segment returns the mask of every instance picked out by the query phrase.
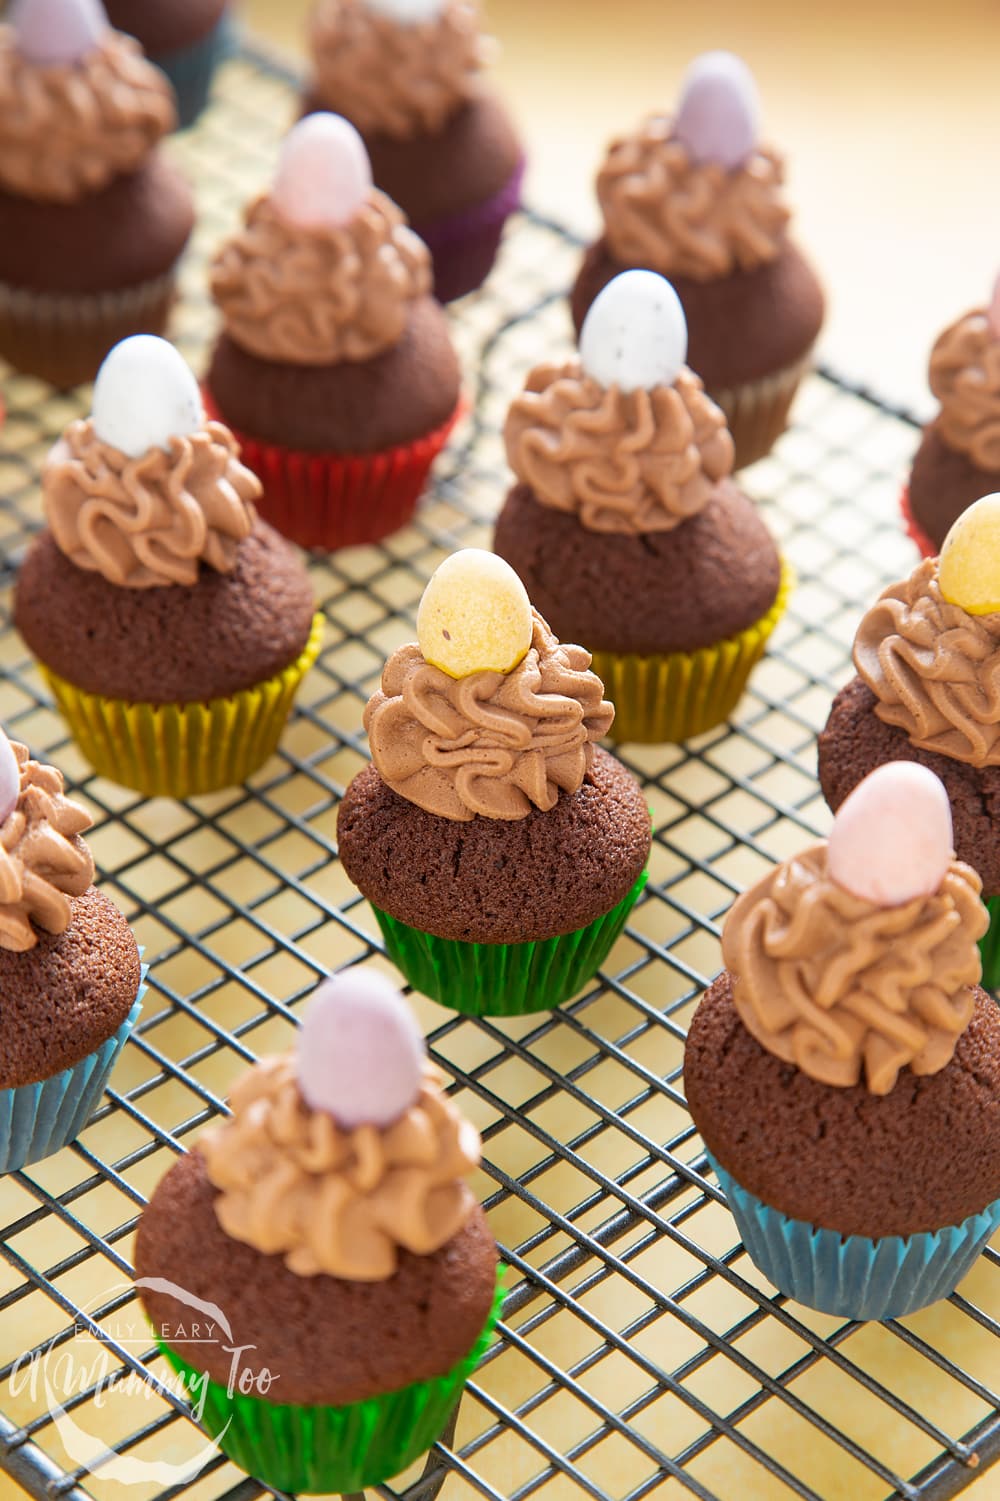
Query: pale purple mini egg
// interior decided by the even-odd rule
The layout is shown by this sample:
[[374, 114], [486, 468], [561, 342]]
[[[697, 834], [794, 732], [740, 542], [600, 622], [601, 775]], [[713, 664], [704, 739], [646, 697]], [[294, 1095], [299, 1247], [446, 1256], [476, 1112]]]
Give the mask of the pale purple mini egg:
[[897, 761], [878, 767], [856, 787], [838, 810], [828, 842], [828, 873], [837, 885], [880, 907], [900, 906], [919, 896], [929, 896], [938, 891], [954, 855], [952, 816], [947, 792], [939, 778], [929, 769], [915, 762]]
[[77, 63], [96, 48], [108, 27], [107, 17], [100, 0], [14, 0], [9, 19], [19, 53], [34, 66], [45, 67]]
[[680, 101], [673, 126], [673, 136], [684, 145], [692, 159], [698, 164], [717, 163], [730, 170], [741, 166], [757, 146], [759, 131], [759, 99], [755, 81], [748, 67], [738, 56], [725, 51], [713, 51], [701, 55], [692, 63], [683, 80]]
[[372, 188], [371, 166], [365, 145], [358, 131], [344, 117], [328, 112], [317, 112], [309, 115], [295, 125], [284, 140], [270, 197], [273, 206], [287, 223], [308, 229], [336, 228], [351, 222], [369, 196]]
[[20, 770], [8, 738], [4, 732], [0, 729], [0, 824], [6, 821], [16, 807], [20, 791]]
[[346, 1130], [367, 1124], [382, 1128], [397, 1120], [416, 1101], [421, 1088], [426, 1050], [423, 1037], [406, 1000], [388, 978], [374, 971], [353, 968], [322, 982], [306, 1011], [298, 1040], [297, 1056], [299, 1084], [305, 1100], [314, 1109], [328, 1112]]

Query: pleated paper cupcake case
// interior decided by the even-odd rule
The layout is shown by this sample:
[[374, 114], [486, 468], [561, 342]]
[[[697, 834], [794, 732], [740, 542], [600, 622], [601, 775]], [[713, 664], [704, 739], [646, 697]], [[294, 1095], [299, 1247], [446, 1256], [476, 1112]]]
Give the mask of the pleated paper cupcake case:
[[142, 1009], [148, 966], [142, 965], [139, 989], [129, 1014], [116, 1031], [96, 1049], [74, 1065], [41, 1082], [0, 1090], [0, 1173], [10, 1173], [52, 1155], [74, 1140], [85, 1127], [95, 1109], [117, 1059], [134, 1027]]
[[726, 721], [736, 708], [749, 680], [786, 608], [795, 580], [792, 568], [783, 561], [778, 594], [766, 616], [736, 635], [696, 651], [645, 655], [594, 651], [592, 667], [604, 684], [606, 696], [615, 704], [616, 713], [609, 737], [617, 742], [674, 743], [689, 739]]
[[555, 1008], [579, 992], [592, 979], [609, 955], [646, 883], [649, 873], [644, 870], [629, 892], [608, 913], [573, 933], [534, 942], [488, 944], [441, 938], [405, 924], [371, 904], [383, 935], [388, 956], [415, 989], [453, 1010], [467, 1015], [514, 1016]]
[[905, 1237], [889, 1236], [874, 1239], [853, 1235], [847, 1236], [788, 1217], [749, 1193], [708, 1154], [709, 1161], [724, 1191], [744, 1244], [753, 1262], [780, 1292], [810, 1308], [845, 1318], [875, 1321], [905, 1316], [948, 1296], [971, 1268], [1000, 1223], [1000, 1199], [957, 1225]]
[[767, 455], [787, 428], [790, 410], [800, 385], [813, 366], [813, 354], [811, 349], [803, 358], [785, 369], [760, 379], [727, 389], [709, 391], [709, 395], [724, 411], [735, 446], [735, 469], [744, 468]]
[[315, 615], [307, 646], [294, 663], [272, 678], [230, 696], [201, 703], [155, 705], [108, 698], [76, 687], [41, 665], [49, 686], [80, 750], [97, 773], [149, 796], [189, 797], [240, 784], [262, 766], [276, 749], [301, 681], [318, 656], [324, 629], [324, 616]]
[[[446, 1425], [466, 1383], [488, 1348], [503, 1300], [501, 1267], [489, 1319], [471, 1351], [443, 1376], [344, 1407], [284, 1405], [237, 1392], [230, 1396], [222, 1384], [207, 1381], [203, 1424], [225, 1454], [249, 1474], [281, 1490], [314, 1492], [320, 1494], [356, 1492], [400, 1474], [433, 1445]], [[206, 1378], [192, 1368], [162, 1340], [157, 1339], [160, 1349], [184, 1381], [197, 1404]]]

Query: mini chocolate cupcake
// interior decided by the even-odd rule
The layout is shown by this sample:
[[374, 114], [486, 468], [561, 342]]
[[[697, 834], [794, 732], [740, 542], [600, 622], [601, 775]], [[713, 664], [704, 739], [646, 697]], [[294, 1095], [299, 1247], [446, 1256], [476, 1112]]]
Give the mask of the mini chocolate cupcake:
[[924, 767], [894, 764], [875, 771], [840, 808], [829, 838], [776, 867], [734, 904], [723, 929], [724, 971], [702, 999], [688, 1032], [683, 1073], [688, 1104], [751, 1258], [781, 1293], [839, 1318], [882, 1319], [903, 1316], [951, 1294], [1000, 1224], [1000, 1011], [980, 986], [977, 941], [988, 925], [976, 873], [954, 857], [948, 799], [938, 779]]
[[490, 48], [480, 32], [478, 0], [317, 0], [310, 28], [313, 76], [305, 101], [307, 109], [330, 109], [346, 117], [360, 130], [369, 151], [376, 185], [401, 206], [433, 254], [436, 297], [445, 303], [480, 287], [495, 261], [506, 220], [519, 206], [524, 167], [523, 149], [504, 105], [483, 82], [483, 68]]
[[104, 0], [109, 19], [114, 27], [135, 37], [150, 60], [165, 73], [174, 90], [177, 101], [179, 127], [186, 128], [195, 121], [207, 105], [215, 70], [225, 51], [229, 11], [227, 0]]
[[[189, 1387], [196, 1415], [226, 1454], [251, 1475], [284, 1492], [353, 1493], [402, 1472], [437, 1440], [491, 1336], [499, 1305], [496, 1248], [482, 1212], [464, 1181], [480, 1161], [480, 1136], [452, 1104], [401, 995], [382, 977], [354, 969], [322, 985], [306, 1014], [296, 1051], [259, 1062], [233, 1089], [230, 1119], [208, 1132], [164, 1177], [140, 1220], [135, 1255], [137, 1288], [161, 1348]], [[191, 1308], [217, 1310], [216, 1337], [191, 1338]]]
[[173, 298], [176, 267], [191, 233], [195, 210], [186, 182], [155, 146], [177, 118], [169, 83], [143, 57], [137, 42], [108, 28], [99, 0], [18, 0], [9, 24], [0, 25], [0, 355], [17, 369], [65, 387], [94, 378], [103, 357], [115, 343], [134, 332], [162, 330]]
[[890, 761], [915, 761], [929, 768], [942, 780], [951, 801], [956, 851], [980, 875], [993, 926], [984, 944], [984, 982], [992, 987], [1000, 984], [1000, 709], [1000, 494], [983, 498], [961, 515], [946, 538], [940, 558], [925, 559], [905, 581], [890, 585], [862, 619], [855, 638], [853, 656], [858, 675], [838, 692], [819, 742], [819, 776], [825, 798], [834, 812], [871, 769]]
[[472, 549], [454, 554], [440, 566], [425, 590], [417, 620], [418, 641], [394, 651], [364, 715], [374, 762], [354, 778], [339, 806], [339, 854], [345, 870], [373, 906], [389, 955], [414, 987], [455, 1010], [470, 1014], [513, 1015], [557, 1006], [580, 990], [602, 965], [642, 890], [651, 840], [649, 814], [637, 783], [621, 764], [594, 744], [610, 727], [614, 712], [581, 647], [561, 645], [531, 606], [517, 575], [497, 557]]
[[40, 662], [60, 709], [84, 755], [100, 774], [150, 795], [187, 796], [241, 783], [273, 753], [301, 680], [318, 653], [322, 629], [307, 571], [293, 549], [254, 515], [259, 482], [240, 462], [237, 444], [225, 426], [204, 419], [197, 384], [174, 347], [146, 335], [119, 344], [98, 373], [91, 419], [72, 422], [47, 459], [41, 482], [48, 528], [32, 545], [19, 571], [14, 604], [15, 625]]
[[824, 297], [814, 272], [786, 232], [790, 213], [783, 196], [783, 160], [773, 149], [758, 144], [758, 103], [755, 83], [746, 66], [729, 53], [707, 53], [693, 63], [684, 81], [677, 116], [652, 115], [636, 133], [613, 142], [596, 181], [605, 232], [587, 253], [572, 294], [572, 313], [578, 332], [598, 292], [624, 269], [644, 267], [670, 277], [684, 308], [690, 337], [689, 362], [725, 415], [735, 443], [735, 466], [739, 469], [767, 454], [784, 429], [793, 397], [809, 364], [824, 315]]
[[93, 823], [85, 808], [64, 796], [62, 773], [32, 759], [25, 745], [10, 742], [0, 730], [0, 1041], [0, 1173], [14, 1172], [59, 1150], [83, 1130], [141, 1010], [143, 987], [139, 951], [124, 916], [92, 883], [95, 872], [92, 854], [81, 836]]
[[732, 482], [733, 444], [722, 412], [705, 393], [701, 380], [685, 365], [686, 335], [683, 311], [671, 285], [655, 273], [633, 270], [618, 277], [601, 292], [583, 323], [580, 359], [536, 368], [510, 409], [505, 428], [508, 459], [518, 479], [497, 520], [494, 547], [523, 580], [529, 595], [559, 637], [584, 643], [615, 705], [614, 738], [650, 742], [684, 740], [729, 718], [784, 609], [791, 577], [754, 505]]
[[306, 547], [332, 549], [379, 540], [410, 521], [434, 459], [444, 446], [460, 411], [460, 372], [444, 313], [430, 293], [430, 255], [393, 202], [373, 187], [364, 144], [348, 121], [318, 113], [294, 126], [284, 144], [274, 186], [247, 209], [245, 228], [220, 249], [212, 266], [212, 291], [223, 315], [223, 331], [212, 355], [206, 382], [207, 404], [239, 437], [244, 459], [262, 481], [261, 512], [283, 534]]
[[941, 407], [936, 417], [925, 427], [903, 498], [903, 511], [907, 529], [925, 557], [937, 555], [949, 529], [960, 514], [981, 497], [1000, 489], [1000, 282], [998, 278], [990, 308], [975, 308], [947, 328], [936, 341], [930, 357], [929, 384]]

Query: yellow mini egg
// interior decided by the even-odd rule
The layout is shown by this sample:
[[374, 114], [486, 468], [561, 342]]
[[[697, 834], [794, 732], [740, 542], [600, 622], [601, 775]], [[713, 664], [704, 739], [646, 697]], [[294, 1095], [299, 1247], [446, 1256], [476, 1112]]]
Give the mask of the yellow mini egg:
[[508, 672], [518, 665], [530, 647], [532, 636], [532, 614], [527, 592], [514, 570], [498, 556], [480, 549], [465, 549], [450, 556], [435, 571], [424, 592], [417, 615], [418, 644], [425, 660], [456, 679], [484, 670]]
[[939, 585], [946, 600], [974, 615], [986, 615], [1000, 612], [1000, 493], [992, 493], [980, 499], [957, 518], [946, 537], [941, 550], [938, 572]]

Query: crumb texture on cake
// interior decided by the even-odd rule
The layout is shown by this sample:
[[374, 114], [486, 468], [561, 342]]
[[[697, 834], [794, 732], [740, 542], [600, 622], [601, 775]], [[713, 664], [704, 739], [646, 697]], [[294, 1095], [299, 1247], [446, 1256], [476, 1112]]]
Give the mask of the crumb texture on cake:
[[[710, 393], [754, 381], [798, 363], [811, 349], [822, 326], [825, 304], [822, 288], [807, 259], [787, 240], [777, 258], [752, 271], [744, 271], [703, 283], [682, 275], [670, 278], [684, 308], [689, 338], [687, 363], [702, 378]], [[614, 260], [603, 238], [588, 250], [570, 300], [577, 333], [594, 299], [613, 278], [628, 268]]]
[[196, 1150], [178, 1160], [160, 1183], [140, 1221], [135, 1254], [136, 1278], [167, 1278], [187, 1293], [220, 1307], [231, 1327], [232, 1339], [190, 1344], [191, 1308], [164, 1292], [139, 1288], [152, 1327], [180, 1356], [215, 1381], [227, 1384], [233, 1360], [225, 1345], [253, 1346], [244, 1358], [248, 1369], [267, 1367], [275, 1378], [267, 1399], [278, 1403], [347, 1405], [447, 1373], [471, 1349], [485, 1326], [495, 1291], [497, 1252], [482, 1210], [477, 1204], [462, 1229], [440, 1250], [424, 1257], [403, 1250], [395, 1275], [379, 1282], [354, 1282], [325, 1275], [298, 1276], [287, 1269], [281, 1256], [263, 1253], [224, 1234], [214, 1210], [216, 1191], [207, 1178], [204, 1160]]
[[40, 932], [37, 945], [25, 953], [0, 949], [0, 1088], [14, 1088], [44, 1080], [79, 1062], [111, 1037], [126, 1018], [138, 994], [141, 970], [137, 944], [124, 916], [107, 897], [92, 886], [83, 895], [71, 899], [71, 923], [60, 936]]
[[421, 438], [443, 425], [454, 411], [460, 395], [461, 375], [443, 311], [430, 296], [414, 302], [402, 339], [391, 348], [367, 360], [324, 365], [299, 365], [259, 358], [224, 334], [216, 345], [207, 376], [207, 386], [223, 420], [236, 431], [289, 448], [320, 452], [372, 453]]
[[112, 698], [151, 703], [199, 702], [236, 693], [274, 676], [297, 659], [309, 639], [315, 606], [311, 582], [296, 550], [258, 518], [250, 536], [240, 544], [233, 572], [224, 575], [203, 564], [197, 585], [135, 590], [110, 584], [100, 574], [80, 569], [61, 553], [48, 531], [33, 543], [21, 567], [16, 589], [15, 624], [31, 651], [53, 672], [84, 690]]
[[914, 746], [903, 729], [884, 723], [875, 712], [875, 693], [857, 676], [836, 694], [826, 726], [818, 738], [818, 775], [825, 798], [834, 813], [849, 794], [875, 767], [903, 759], [926, 766], [942, 780], [951, 802], [956, 856], [976, 869], [983, 882], [984, 898], [1000, 893], [1000, 766], [977, 767]]
[[1000, 1011], [991, 997], [977, 987], [973, 1020], [958, 1041], [952, 1061], [939, 1073], [918, 1077], [906, 1068], [889, 1094], [875, 1097], [862, 1084], [844, 1088], [819, 1083], [764, 1049], [742, 1025], [732, 1000], [732, 977], [724, 971], [705, 994], [691, 1023], [685, 1053], [684, 1078], [689, 1110], [707, 1148], [746, 1190], [790, 1217], [845, 1234], [871, 1237], [912, 1234], [956, 1224], [1000, 1198]]
[[591, 650], [648, 654], [692, 650], [714, 644], [752, 625], [769, 611], [778, 594], [781, 571], [779, 552], [756, 507], [729, 479], [719, 483], [704, 509], [671, 531], [635, 535], [588, 531], [574, 515], [540, 503], [526, 485], [516, 485], [509, 495], [496, 525], [494, 548], [519, 574], [535, 607], [562, 640], [579, 642]]
[[535, 941], [575, 931], [607, 913], [628, 893], [647, 863], [651, 839], [649, 812], [637, 782], [617, 760], [598, 746], [582, 787], [576, 794], [562, 794], [551, 812], [535, 809], [524, 818], [511, 821], [481, 817], [463, 823], [426, 812], [389, 788], [372, 765], [362, 770], [349, 786], [339, 811], [338, 832], [340, 858], [349, 877], [372, 903], [400, 921], [445, 939], [494, 943]]

